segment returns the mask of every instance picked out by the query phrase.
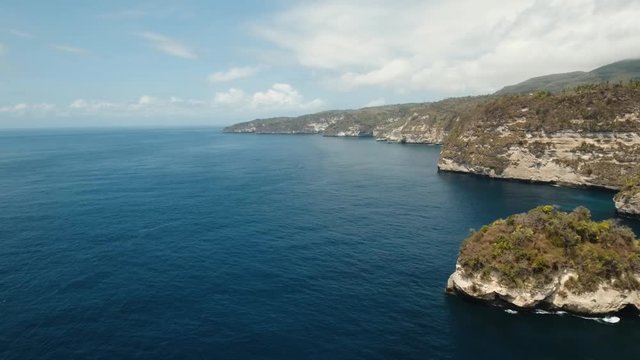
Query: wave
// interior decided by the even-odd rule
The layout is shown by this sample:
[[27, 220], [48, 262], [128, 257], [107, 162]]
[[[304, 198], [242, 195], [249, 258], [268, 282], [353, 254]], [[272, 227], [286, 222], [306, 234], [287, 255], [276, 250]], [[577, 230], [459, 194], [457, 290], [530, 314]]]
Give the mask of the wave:
[[565, 315], [568, 313], [564, 311], [548, 311], [540, 309], [535, 309], [534, 312], [535, 314], [546, 315], [561, 315], [559, 316]]
[[[621, 321], [620, 317], [616, 316], [594, 317], [589, 317], [577, 315], [573, 315], [579, 318], [595, 321], [600, 323], [615, 324]], [[540, 315], [558, 315], [562, 316], [568, 313], [564, 311], [550, 311], [539, 309], [535, 309], [533, 313]]]
[[620, 322], [620, 318], [616, 316], [610, 316], [603, 318], [600, 320], [606, 323], [610, 323], [614, 324]]
[[518, 314], [518, 311], [510, 309], [505, 309], [504, 312], [510, 314]]
[[547, 315], [553, 315], [554, 313], [552, 312], [539, 309], [537, 309], [533, 312], [536, 314]]
[[595, 321], [601, 323], [615, 324], [620, 322], [621, 319], [617, 316], [608, 316], [600, 318], [598, 317], [592, 317], [576, 316], [583, 319]]

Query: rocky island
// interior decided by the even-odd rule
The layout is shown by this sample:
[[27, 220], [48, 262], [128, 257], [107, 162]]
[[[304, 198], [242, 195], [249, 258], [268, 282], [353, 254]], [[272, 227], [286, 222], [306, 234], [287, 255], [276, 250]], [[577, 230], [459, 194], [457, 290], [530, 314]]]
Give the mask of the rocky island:
[[593, 221], [588, 209], [580, 207], [569, 213], [563, 212], [551, 205], [537, 207], [527, 213], [514, 215], [494, 222], [471, 234], [462, 244], [455, 271], [449, 278], [446, 291], [451, 294], [458, 294], [491, 303], [500, 303], [523, 309], [538, 309], [566, 311], [579, 314], [599, 315], [610, 314], [629, 309], [640, 310], [640, 243], [630, 229], [616, 224], [613, 220]]

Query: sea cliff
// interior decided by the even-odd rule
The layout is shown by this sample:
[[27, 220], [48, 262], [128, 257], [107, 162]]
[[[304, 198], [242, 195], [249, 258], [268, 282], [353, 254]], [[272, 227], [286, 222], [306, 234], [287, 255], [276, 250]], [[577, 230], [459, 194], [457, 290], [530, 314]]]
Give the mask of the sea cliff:
[[601, 85], [580, 87], [574, 91], [557, 94], [541, 93], [500, 97], [479, 108], [466, 119], [458, 123], [445, 141], [438, 166], [439, 170], [471, 173], [498, 178], [538, 181], [568, 185], [593, 186], [614, 189], [621, 188], [626, 178], [634, 175], [640, 162], [640, 88]]
[[[623, 84], [584, 85], [557, 93], [541, 91], [526, 94], [483, 96], [448, 99], [432, 103], [393, 105], [342, 111], [329, 111], [292, 118], [260, 119], [227, 127], [223, 131], [242, 133], [313, 134], [346, 137], [373, 137], [377, 140], [389, 142], [443, 144], [438, 166], [439, 171], [460, 172], [505, 179], [512, 179], [575, 186], [588, 186], [617, 190], [622, 188], [627, 180], [640, 173], [640, 81], [631, 81]], [[615, 203], [619, 213], [640, 215], [640, 196], [628, 190], [616, 196]]]

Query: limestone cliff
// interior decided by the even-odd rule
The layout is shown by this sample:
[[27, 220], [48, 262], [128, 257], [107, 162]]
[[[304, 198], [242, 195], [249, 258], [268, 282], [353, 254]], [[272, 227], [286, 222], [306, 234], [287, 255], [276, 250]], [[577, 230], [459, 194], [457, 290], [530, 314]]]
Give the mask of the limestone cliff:
[[492, 303], [505, 302], [517, 307], [530, 309], [538, 308], [567, 311], [585, 314], [608, 314], [632, 307], [640, 310], [640, 246], [632, 231], [611, 221], [593, 222], [586, 208], [579, 208], [570, 213], [562, 212], [551, 206], [542, 206], [525, 213], [498, 220], [470, 235], [462, 245], [455, 272], [450, 277], [446, 288], [448, 293], [461, 294]]
[[623, 185], [624, 180], [635, 173], [640, 160], [640, 88], [590, 86], [573, 91], [555, 95], [544, 93], [500, 97], [477, 109], [470, 117], [459, 122], [445, 142], [438, 166], [440, 170], [472, 173], [499, 178], [529, 180], [562, 184], [594, 186], [617, 189]]
[[[456, 270], [449, 278], [446, 289], [448, 293], [460, 294], [492, 303], [504, 302], [523, 309], [535, 309], [539, 308], [560, 311], [567, 311], [581, 314], [602, 315], [614, 313], [624, 310], [628, 305], [640, 309], [640, 292], [616, 289], [612, 282], [605, 282], [599, 285], [597, 290], [578, 294], [571, 291], [570, 280], [576, 277], [576, 273], [568, 270], [564, 272], [556, 274], [545, 286], [533, 288], [520, 288], [505, 286], [500, 283], [498, 279], [492, 277], [483, 278], [464, 271], [459, 265]], [[640, 281], [640, 276], [636, 276], [636, 281]]]

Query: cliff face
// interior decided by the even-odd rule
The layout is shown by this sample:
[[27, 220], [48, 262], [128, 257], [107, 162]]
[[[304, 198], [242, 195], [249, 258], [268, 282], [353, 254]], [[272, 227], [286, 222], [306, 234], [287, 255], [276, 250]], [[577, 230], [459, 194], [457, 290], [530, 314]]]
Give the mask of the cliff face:
[[489, 97], [479, 96], [477, 97], [452, 98], [410, 109], [399, 117], [390, 119], [381, 123], [374, 129], [373, 134], [376, 140], [403, 143], [415, 143], [442, 144], [452, 128], [462, 119], [467, 117], [470, 112], [477, 106], [488, 101]]
[[[446, 291], [453, 294], [460, 294], [492, 303], [502, 301], [510, 304], [519, 308], [530, 309], [540, 308], [584, 314], [602, 315], [619, 312], [630, 305], [640, 310], [640, 292], [616, 289], [611, 282], [599, 284], [597, 290], [578, 294], [571, 292], [570, 279], [577, 277], [576, 273], [568, 270], [553, 277], [546, 286], [534, 288], [518, 288], [503, 286], [497, 278], [483, 278], [467, 273], [458, 265], [457, 269], [450, 277], [448, 281]], [[640, 276], [636, 276], [636, 280], [640, 282]]]
[[634, 174], [640, 161], [640, 89], [593, 87], [581, 91], [554, 95], [546, 94], [510, 96], [501, 97], [482, 107], [455, 128], [445, 142], [438, 166], [440, 170], [474, 173], [499, 178], [528, 180], [563, 184], [595, 186], [616, 189], [621, 187], [625, 179]]
[[442, 144], [444, 140], [449, 134], [449, 129], [459, 118], [456, 113], [449, 114], [449, 118], [437, 124], [434, 120], [435, 115], [427, 112], [421, 114], [416, 112], [408, 116], [398, 118], [382, 124], [375, 128], [372, 135], [379, 141], [383, 141], [414, 144]]
[[589, 314], [604, 314], [616, 312], [630, 306], [640, 310], [640, 245], [632, 231], [611, 220], [595, 222], [586, 208], [578, 208], [570, 213], [562, 212], [552, 206], [542, 206], [523, 214], [513, 215], [505, 219], [500, 219], [471, 234], [462, 244], [455, 271], [448, 280], [447, 293], [460, 294], [493, 303], [501, 300], [519, 308], [541, 308]]

